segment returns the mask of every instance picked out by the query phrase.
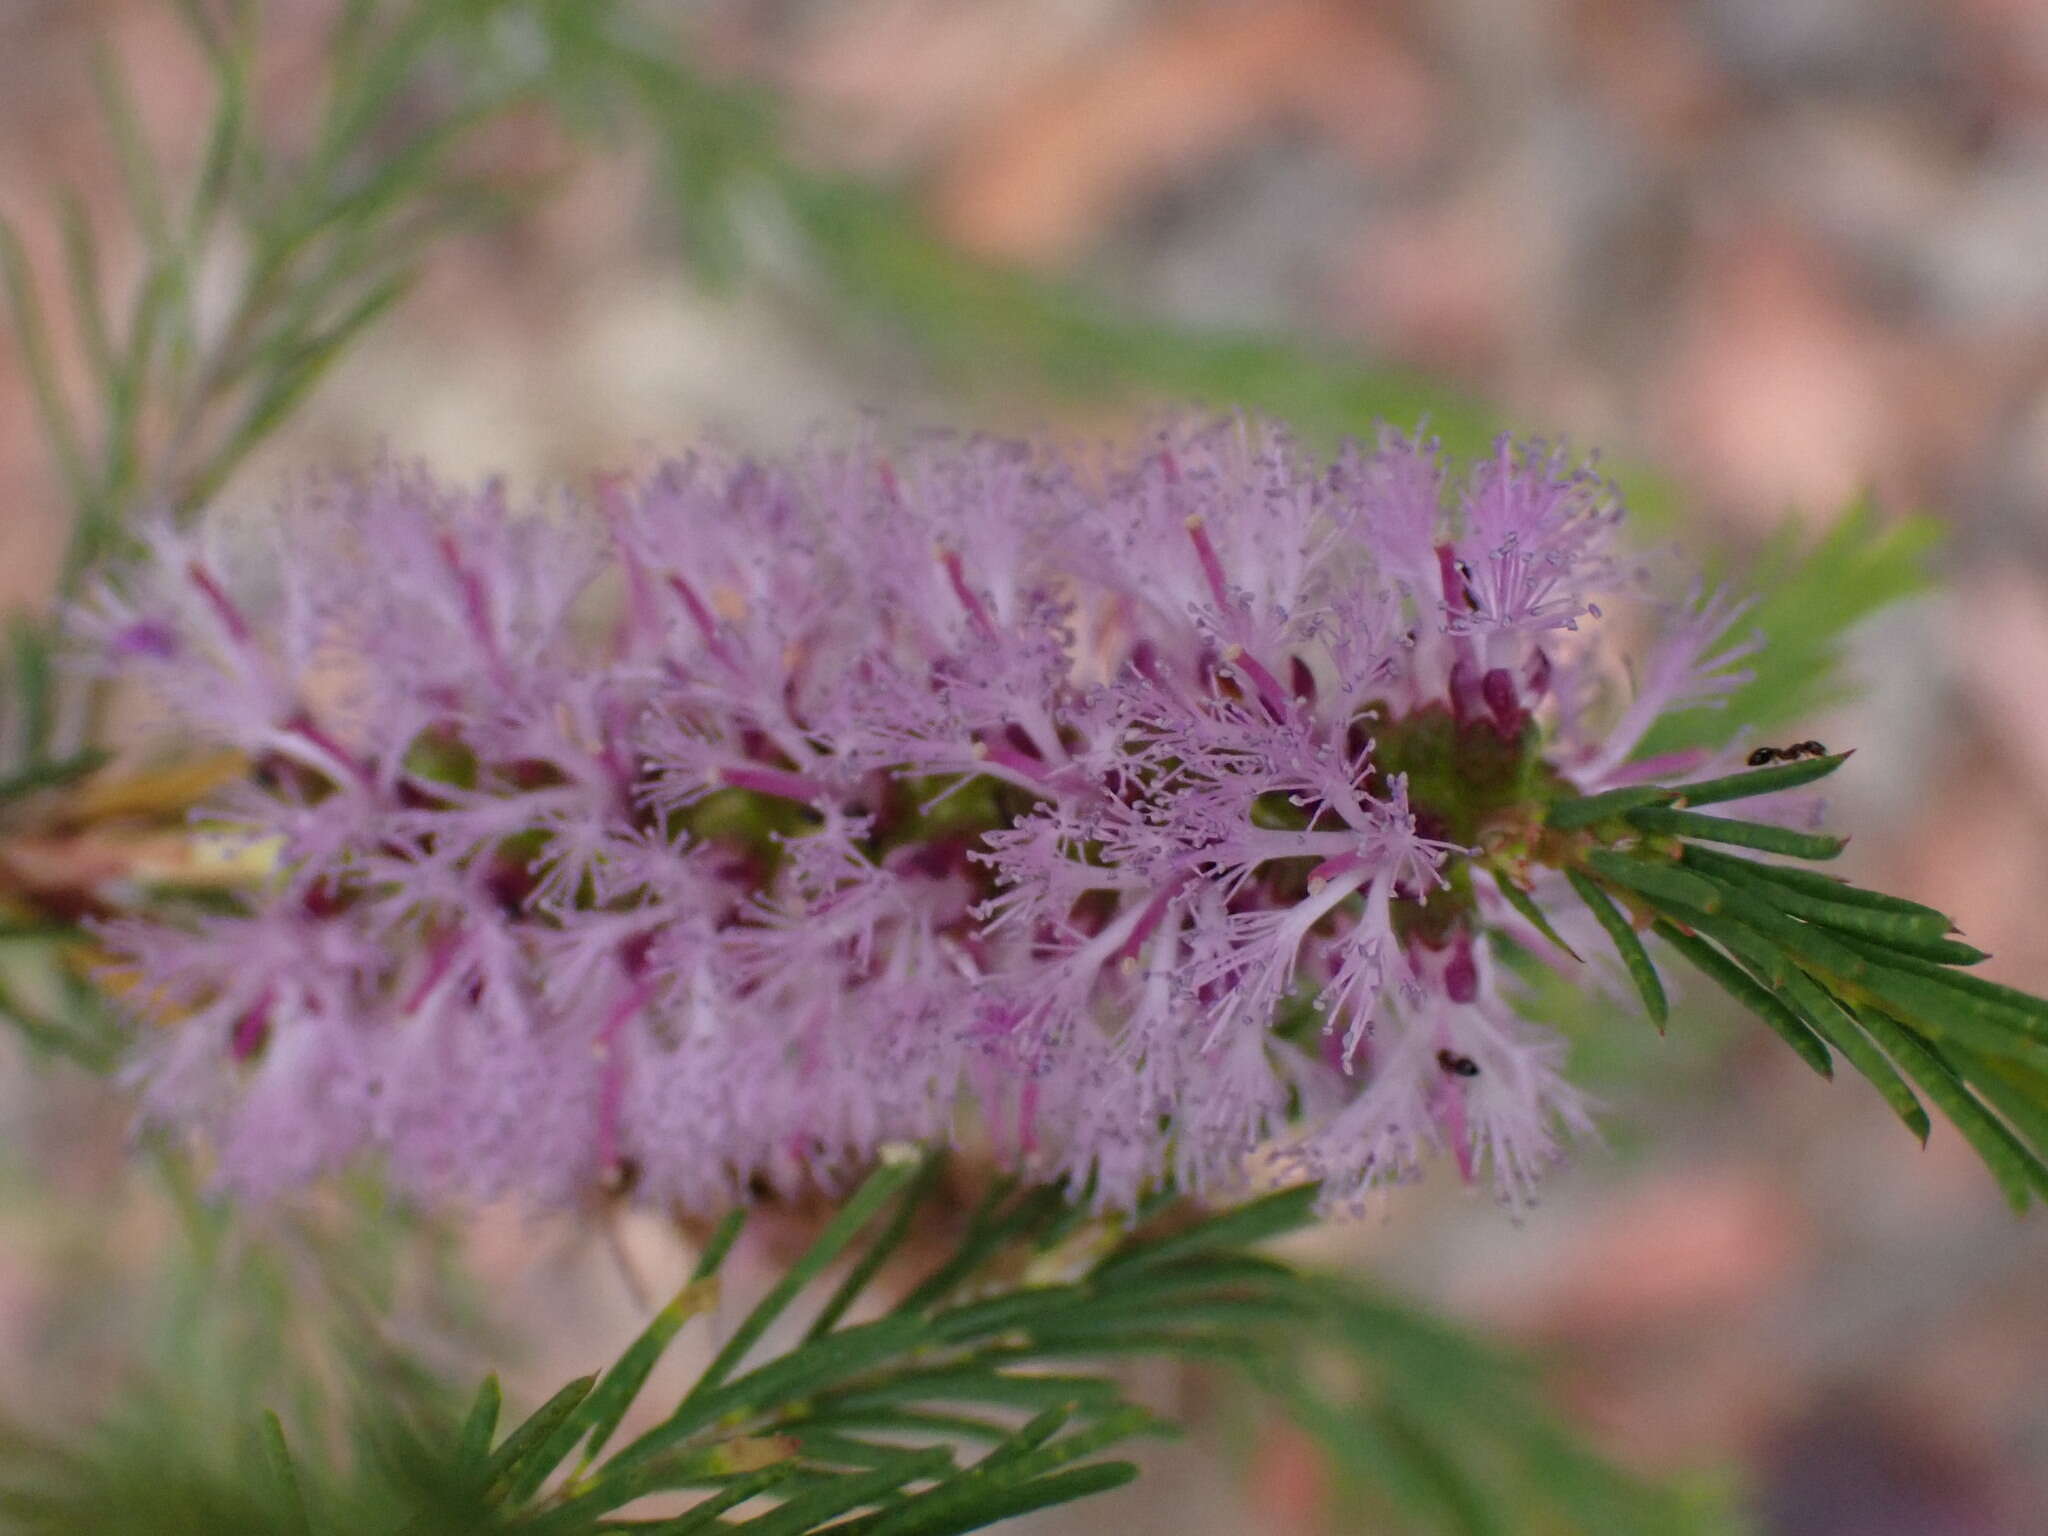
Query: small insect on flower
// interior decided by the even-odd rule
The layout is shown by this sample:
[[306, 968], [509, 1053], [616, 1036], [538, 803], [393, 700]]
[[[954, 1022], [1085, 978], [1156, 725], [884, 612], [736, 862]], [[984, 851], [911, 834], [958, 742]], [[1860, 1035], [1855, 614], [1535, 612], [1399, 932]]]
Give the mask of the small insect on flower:
[[1445, 1049], [1437, 1051], [1436, 1059], [1439, 1066], [1446, 1074], [1467, 1078], [1472, 1078], [1480, 1075], [1480, 1069], [1477, 1063], [1467, 1056]]
[[1781, 748], [1763, 746], [1756, 749], [1748, 756], [1748, 766], [1759, 767], [1775, 762], [1793, 762], [1809, 757], [1826, 757], [1829, 751], [1824, 744], [1816, 740], [1806, 740]]

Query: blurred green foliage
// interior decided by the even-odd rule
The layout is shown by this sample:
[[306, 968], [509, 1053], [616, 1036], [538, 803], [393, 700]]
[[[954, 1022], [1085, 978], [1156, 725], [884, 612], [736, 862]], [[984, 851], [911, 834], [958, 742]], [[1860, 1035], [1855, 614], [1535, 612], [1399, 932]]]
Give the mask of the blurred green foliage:
[[[1059, 1189], [997, 1185], [934, 1268], [871, 1297], [937, 1197], [937, 1164], [907, 1154], [884, 1162], [737, 1326], [671, 1409], [627, 1440], [612, 1442], [679, 1330], [714, 1304], [720, 1267], [741, 1227], [736, 1213], [710, 1241], [691, 1281], [602, 1375], [576, 1379], [504, 1433], [497, 1379], [488, 1377], [464, 1415], [406, 1378], [353, 1391], [346, 1440], [288, 1435], [276, 1414], [223, 1417], [184, 1396], [181, 1370], [137, 1395], [87, 1444], [0, 1438], [0, 1515], [24, 1533], [143, 1529], [169, 1536], [229, 1531], [299, 1536], [506, 1531], [572, 1536], [613, 1529], [944, 1536], [1121, 1486], [1138, 1468], [1099, 1456], [1115, 1443], [1172, 1428], [1130, 1398], [1108, 1367], [1135, 1354], [1241, 1373], [1327, 1443], [1356, 1482], [1357, 1513], [1419, 1532], [1679, 1536], [1731, 1529], [1710, 1488], [1664, 1489], [1621, 1473], [1579, 1447], [1542, 1406], [1525, 1371], [1480, 1344], [1350, 1282], [1304, 1274], [1253, 1249], [1313, 1219], [1315, 1189], [1294, 1189], [1189, 1223], [1171, 1200], [1133, 1231], [1103, 1229]], [[659, 1495], [690, 1500], [688, 1512], [624, 1526], [615, 1517]], [[781, 1348], [764, 1348], [795, 1307], [810, 1308], [808, 1327]]]

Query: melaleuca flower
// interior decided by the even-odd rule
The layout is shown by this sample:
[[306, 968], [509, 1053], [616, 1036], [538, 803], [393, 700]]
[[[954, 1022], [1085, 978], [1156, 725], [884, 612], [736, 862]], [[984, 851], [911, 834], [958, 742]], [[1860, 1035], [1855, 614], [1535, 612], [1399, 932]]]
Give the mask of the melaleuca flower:
[[[228, 1186], [264, 1192], [372, 1152], [410, 1189], [561, 1201], [604, 1184], [701, 1210], [758, 1187], [836, 1181], [893, 1139], [968, 1139], [1105, 1207], [1126, 1209], [1166, 1180], [1196, 1192], [1230, 1188], [1263, 1151], [1349, 1205], [1437, 1156], [1517, 1204], [1590, 1116], [1493, 943], [1589, 931], [1585, 918], [1530, 922], [1564, 887], [1545, 852], [1544, 806], [1643, 780], [1634, 749], [1658, 714], [1714, 701], [1737, 681], [1736, 606], [1714, 597], [1659, 606], [1653, 581], [1617, 555], [1611, 488], [1549, 447], [1507, 444], [1458, 477], [1430, 443], [1387, 436], [1318, 467], [1278, 429], [1228, 422], [1174, 427], [1132, 454], [1071, 457], [1026, 444], [929, 439], [889, 453], [864, 440], [768, 465], [706, 453], [600, 482], [594, 508], [515, 516], [494, 487], [466, 494], [398, 465], [308, 488], [253, 549], [165, 533], [90, 619], [109, 663], [150, 688], [185, 727], [248, 753], [252, 780], [211, 814], [219, 834], [276, 840], [277, 876], [240, 914], [112, 926], [152, 1020], [136, 1069], [152, 1119], [211, 1132]], [[1664, 628], [1634, 672], [1603, 644], [1606, 612]]]

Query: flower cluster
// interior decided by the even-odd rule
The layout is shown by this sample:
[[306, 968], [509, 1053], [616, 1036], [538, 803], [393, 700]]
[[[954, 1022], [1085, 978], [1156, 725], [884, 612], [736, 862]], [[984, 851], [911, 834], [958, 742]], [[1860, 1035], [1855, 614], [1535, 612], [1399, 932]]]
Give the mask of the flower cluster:
[[[268, 1192], [373, 1149], [411, 1189], [564, 1201], [605, 1185], [703, 1210], [757, 1187], [835, 1181], [892, 1139], [974, 1138], [1004, 1161], [1118, 1209], [1155, 1187], [1226, 1188], [1262, 1149], [1348, 1204], [1438, 1152], [1517, 1202], [1589, 1113], [1560, 1072], [1560, 1042], [1521, 1016], [1489, 933], [1521, 934], [1555, 876], [1529, 856], [1546, 802], [1696, 765], [1630, 761], [1650, 721], [1732, 687], [1728, 605], [1660, 602], [1613, 545], [1619, 510], [1607, 484], [1544, 446], [1505, 443], [1455, 482], [1434, 445], [1388, 435], [1318, 465], [1277, 429], [1234, 421], [1174, 426], [1134, 451], [1080, 456], [999, 440], [853, 441], [768, 464], [704, 453], [598, 483], [591, 506], [515, 513], [497, 487], [454, 492], [406, 466], [323, 483], [292, 498], [265, 541], [170, 534], [90, 615], [99, 647], [192, 729], [247, 752], [255, 770], [212, 823], [280, 849], [274, 886], [237, 914], [111, 926], [154, 1029], [137, 1070], [153, 1118], [211, 1132], [228, 1185]], [[1632, 674], [1603, 641], [1603, 603], [1656, 632]]]

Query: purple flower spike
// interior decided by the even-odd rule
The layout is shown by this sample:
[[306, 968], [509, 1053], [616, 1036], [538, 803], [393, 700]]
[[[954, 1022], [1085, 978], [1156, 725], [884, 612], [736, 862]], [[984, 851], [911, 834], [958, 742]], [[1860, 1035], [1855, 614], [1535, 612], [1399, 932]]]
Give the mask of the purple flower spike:
[[1458, 486], [1434, 446], [1387, 435], [1319, 467], [1277, 428], [1231, 421], [1175, 426], [1134, 452], [1081, 462], [1029, 444], [935, 438], [885, 453], [862, 441], [770, 465], [705, 453], [599, 483], [593, 516], [515, 514], [495, 485], [467, 494], [404, 465], [313, 486], [293, 500], [261, 558], [172, 533], [86, 617], [104, 655], [195, 732], [247, 751], [259, 770], [218, 815], [284, 850], [280, 878], [240, 917], [113, 926], [105, 935], [149, 980], [137, 1001], [158, 1020], [137, 1067], [150, 1117], [212, 1131], [227, 1186], [264, 1194], [371, 1151], [421, 1193], [568, 1201], [597, 1186], [704, 1210], [769, 1185], [835, 1184], [893, 1140], [963, 1137], [1104, 1207], [1126, 1209], [1167, 1179], [1201, 1193], [1234, 1187], [1258, 1153], [1322, 1179], [1334, 1205], [1414, 1175], [1433, 1152], [1516, 1204], [1590, 1117], [1558, 1072], [1559, 1044], [1521, 1016], [1486, 934], [1518, 921], [1464, 871], [1482, 848], [1541, 822], [1541, 794], [1627, 782], [1629, 756], [1655, 714], [1732, 687], [1729, 603], [1682, 604], [1631, 698], [1599, 636], [1602, 605], [1642, 598], [1609, 549], [1618, 514], [1610, 488], [1551, 449], [1502, 444]]

